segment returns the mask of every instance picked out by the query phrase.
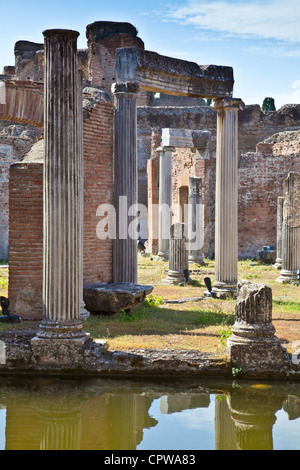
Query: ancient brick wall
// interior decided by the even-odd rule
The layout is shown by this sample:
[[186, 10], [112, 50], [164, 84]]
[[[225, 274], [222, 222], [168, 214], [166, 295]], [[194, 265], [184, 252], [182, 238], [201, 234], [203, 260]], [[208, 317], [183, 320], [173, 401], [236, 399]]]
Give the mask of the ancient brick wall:
[[[9, 206], [9, 294], [11, 313], [17, 314], [24, 319], [42, 319], [42, 276], [43, 254], [43, 141], [39, 141], [31, 150], [21, 162], [16, 163], [10, 168]], [[112, 275], [112, 239], [100, 240], [97, 236], [96, 229], [100, 218], [97, 214], [97, 207], [102, 204], [113, 204], [113, 107], [111, 103], [107, 102], [93, 94], [89, 94], [86, 89], [84, 96], [84, 114], [83, 127], [84, 149], [84, 217], [83, 240], [83, 272], [84, 282], [110, 282]]]
[[84, 255], [83, 264], [84, 282], [110, 282], [112, 279], [112, 239], [100, 240], [97, 235], [96, 228], [102, 217], [97, 216], [97, 208], [102, 204], [113, 204], [113, 105], [108, 102], [95, 102], [93, 108], [84, 114], [83, 132], [84, 138]]
[[0, 132], [0, 259], [8, 259], [8, 250], [9, 238], [8, 234], [9, 228], [9, 220], [8, 216], [9, 210], [9, 169], [11, 164], [21, 160], [31, 147], [40, 137], [42, 130], [38, 127], [13, 124], [9, 121], [5, 121], [5, 124]]
[[239, 257], [257, 257], [257, 251], [262, 249], [262, 245], [272, 245], [276, 249], [277, 228], [276, 224], [277, 204], [277, 197], [283, 196], [283, 183], [289, 172], [300, 172], [300, 132], [284, 132], [271, 137], [263, 143], [257, 144], [257, 153], [247, 153], [240, 158], [239, 171], [239, 217], [238, 221], [239, 233], [238, 237], [239, 243]]
[[20, 162], [12, 165], [10, 171], [9, 194], [9, 259], [10, 263], [9, 270], [9, 288], [8, 295], [10, 303], [10, 313], [19, 315], [24, 319], [42, 319], [42, 280], [43, 256], [43, 164], [39, 162]]

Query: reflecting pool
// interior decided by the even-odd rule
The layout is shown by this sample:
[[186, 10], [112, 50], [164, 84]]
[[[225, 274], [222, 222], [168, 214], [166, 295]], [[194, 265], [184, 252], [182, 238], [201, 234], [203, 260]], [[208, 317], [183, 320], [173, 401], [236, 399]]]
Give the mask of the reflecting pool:
[[56, 378], [20, 378], [0, 377], [0, 450], [217, 450], [300, 450], [300, 383], [242, 381], [206, 380], [140, 381], [84, 378], [79, 380]]

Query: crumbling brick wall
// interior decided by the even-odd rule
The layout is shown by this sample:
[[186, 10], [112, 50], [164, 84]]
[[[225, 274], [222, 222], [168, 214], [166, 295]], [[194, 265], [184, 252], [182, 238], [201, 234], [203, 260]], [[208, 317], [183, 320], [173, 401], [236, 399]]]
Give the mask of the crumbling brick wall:
[[[89, 105], [85, 105], [83, 125], [84, 149], [84, 250], [83, 267], [84, 283], [95, 282], [99, 281], [104, 282], [110, 282], [112, 279], [112, 239], [100, 240], [96, 232], [97, 225], [101, 219], [97, 214], [97, 208], [102, 204], [113, 204], [113, 121], [114, 109], [112, 104], [107, 96], [106, 101], [98, 97], [96, 90], [96, 95], [90, 96]], [[85, 98], [86, 101], [88, 95], [84, 94]]]
[[246, 258], [257, 257], [257, 251], [262, 249], [262, 245], [272, 245], [276, 250], [277, 226], [277, 197], [283, 196], [283, 183], [289, 172], [300, 172], [300, 131], [296, 132], [285, 132], [274, 135], [257, 145], [257, 151], [243, 155], [240, 159], [239, 170], [239, 203], [238, 207], [239, 213], [238, 225], [239, 229], [238, 239], [239, 243], [239, 256]]
[[13, 164], [10, 169], [9, 196], [9, 288], [8, 295], [10, 303], [10, 313], [19, 315], [22, 319], [42, 319], [42, 290], [43, 268], [43, 163], [26, 161]]
[[[42, 278], [43, 256], [43, 145], [42, 141], [37, 143], [25, 157], [23, 161], [16, 163], [10, 167], [9, 208], [9, 296], [11, 313], [19, 315], [22, 319], [42, 319]], [[113, 106], [110, 99], [94, 88], [89, 91], [86, 87], [84, 95], [84, 112], [83, 127], [84, 149], [84, 217], [83, 240], [83, 272], [84, 282], [110, 282], [112, 277], [112, 239], [100, 240], [97, 236], [96, 230], [99, 219], [97, 215], [97, 208], [101, 203], [113, 204]]]

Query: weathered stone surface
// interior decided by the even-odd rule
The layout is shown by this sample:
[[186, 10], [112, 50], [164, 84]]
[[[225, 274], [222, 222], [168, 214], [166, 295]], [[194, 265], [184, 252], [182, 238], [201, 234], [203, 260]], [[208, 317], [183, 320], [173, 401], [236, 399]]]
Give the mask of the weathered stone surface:
[[176, 223], [171, 226], [170, 232], [169, 257], [169, 268], [167, 276], [163, 281], [164, 283], [176, 285], [187, 281], [186, 277], [185, 272], [188, 271], [188, 247], [186, 231], [186, 224], [180, 223]]
[[216, 198], [215, 221], [215, 280], [213, 289], [217, 297], [221, 297], [231, 295], [235, 296], [237, 288], [238, 248], [238, 110], [244, 106], [242, 100], [233, 99], [224, 99], [215, 101], [214, 106], [218, 110], [217, 121], [217, 156], [216, 179]]
[[142, 89], [153, 92], [160, 92], [170, 94], [203, 98], [230, 97], [232, 93], [233, 85], [233, 71], [231, 67], [211, 65], [201, 66], [195, 63], [168, 57], [160, 55], [155, 52], [140, 50], [134, 47], [118, 49], [116, 55], [116, 76], [117, 82], [127, 82], [136, 81], [141, 84]]
[[[94, 341], [88, 337], [84, 340], [36, 340], [36, 331], [32, 330], [0, 332], [0, 374], [27, 373], [35, 374], [48, 373], [76, 376], [93, 375], [97, 377], [110, 376], [139, 377], [225, 377], [232, 378], [232, 365], [226, 356], [222, 357], [218, 355], [205, 353], [198, 350], [134, 349], [129, 348], [121, 351], [108, 349], [105, 341]], [[279, 368], [276, 360], [263, 370], [255, 369], [245, 371], [250, 377], [267, 377], [289, 379], [295, 380], [300, 379], [300, 365], [294, 365], [284, 369]]]
[[281, 345], [280, 341], [275, 335], [275, 330], [272, 320], [272, 292], [271, 288], [264, 284], [252, 284], [246, 281], [243, 281], [238, 284], [238, 296], [236, 304], [236, 314], [235, 323], [232, 329], [232, 334], [228, 340], [228, 344], [232, 363], [236, 366], [242, 367], [244, 372], [253, 371], [257, 374], [272, 368], [281, 372], [290, 368], [291, 364], [285, 349]]
[[258, 257], [260, 261], [266, 264], [272, 264], [275, 262], [276, 254], [276, 253], [273, 247], [271, 246], [264, 246], [263, 249], [258, 251]]
[[139, 285], [131, 283], [121, 283], [117, 284], [111, 283], [107, 284], [103, 283], [84, 284], [83, 291], [83, 296], [87, 311], [94, 312], [117, 313], [120, 309], [129, 310], [143, 301], [147, 295], [148, 295], [152, 292], [153, 288], [152, 286], [144, 285]]
[[43, 217], [44, 223], [43, 264], [43, 317], [35, 342], [40, 345], [40, 340], [69, 338], [78, 340], [85, 339], [86, 334], [82, 329], [82, 323], [80, 317], [82, 294], [82, 258], [83, 202], [83, 162], [81, 133], [82, 129], [81, 113], [82, 99], [77, 96], [81, 94], [82, 87], [79, 91], [79, 77], [77, 67], [77, 31], [54, 29], [44, 31], [45, 45], [45, 127], [44, 131], [45, 145]]
[[277, 246], [276, 261], [274, 266], [272, 266], [276, 269], [282, 269], [282, 238], [283, 210], [283, 206], [284, 198], [282, 197], [277, 197]]
[[283, 197], [284, 195], [283, 208], [282, 233], [282, 269], [278, 278], [277, 281], [283, 283], [289, 283], [297, 280], [297, 271], [300, 266], [300, 174], [295, 172], [290, 172], [284, 182]]

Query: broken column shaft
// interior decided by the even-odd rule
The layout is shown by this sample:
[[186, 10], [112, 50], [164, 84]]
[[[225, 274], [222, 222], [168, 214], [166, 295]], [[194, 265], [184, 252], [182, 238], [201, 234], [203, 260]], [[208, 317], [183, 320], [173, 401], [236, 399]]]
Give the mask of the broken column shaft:
[[78, 131], [78, 102], [77, 39], [79, 33], [75, 31], [54, 29], [44, 31], [45, 45], [45, 84], [44, 127], [45, 149], [44, 176], [44, 258], [43, 299], [43, 318], [37, 337], [42, 338], [82, 338], [86, 336], [80, 318], [80, 305], [82, 298], [82, 232], [82, 205], [83, 189], [82, 182], [83, 172], [82, 153], [80, 149], [80, 137]]
[[188, 269], [188, 241], [186, 235], [186, 225], [183, 223], [176, 223], [171, 225], [170, 232], [169, 259], [169, 268], [167, 276], [163, 281], [164, 283], [171, 284], [179, 284], [186, 281], [185, 273]]

